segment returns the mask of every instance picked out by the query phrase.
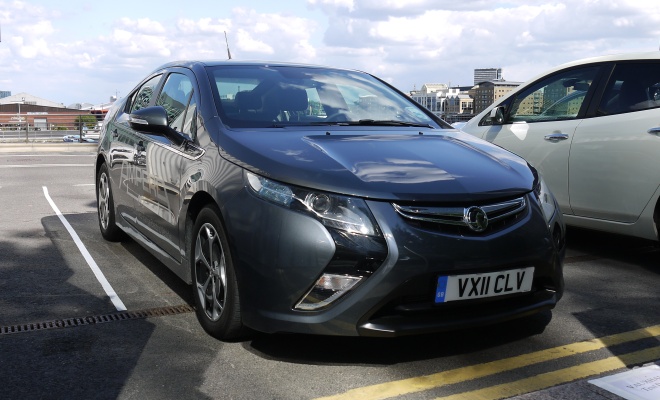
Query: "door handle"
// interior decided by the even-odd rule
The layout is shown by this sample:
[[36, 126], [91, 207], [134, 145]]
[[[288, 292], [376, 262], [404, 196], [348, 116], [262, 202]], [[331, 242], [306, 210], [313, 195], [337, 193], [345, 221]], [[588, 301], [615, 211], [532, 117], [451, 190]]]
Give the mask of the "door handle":
[[655, 127], [648, 130], [647, 133], [656, 135], [660, 135], [660, 127]]
[[570, 137], [566, 134], [557, 132], [558, 133], [554, 133], [544, 136], [544, 139], [548, 141], [555, 142], [562, 141], [567, 139]]

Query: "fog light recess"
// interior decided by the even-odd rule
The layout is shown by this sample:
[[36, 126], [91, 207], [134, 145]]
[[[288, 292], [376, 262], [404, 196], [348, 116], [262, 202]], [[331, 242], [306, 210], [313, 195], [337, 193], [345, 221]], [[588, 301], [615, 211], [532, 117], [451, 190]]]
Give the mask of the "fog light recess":
[[349, 291], [362, 280], [362, 277], [357, 276], [328, 274], [323, 274], [309, 291], [295, 307], [296, 310], [311, 311], [317, 310], [327, 306], [338, 299]]

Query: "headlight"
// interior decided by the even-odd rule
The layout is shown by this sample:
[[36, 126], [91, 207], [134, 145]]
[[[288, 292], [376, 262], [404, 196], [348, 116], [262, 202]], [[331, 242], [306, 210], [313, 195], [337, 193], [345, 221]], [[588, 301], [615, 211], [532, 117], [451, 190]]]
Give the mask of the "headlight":
[[294, 187], [270, 180], [247, 171], [247, 179], [250, 187], [256, 194], [262, 198], [300, 212], [306, 213], [316, 218], [326, 226], [349, 232], [372, 236], [379, 235], [376, 225], [364, 200], [356, 198], [321, 192], [307, 190]]
[[534, 191], [541, 205], [542, 210], [546, 220], [549, 223], [553, 217], [556, 210], [556, 205], [554, 197], [548, 188], [546, 184], [543, 179], [539, 175], [539, 180], [537, 185]]

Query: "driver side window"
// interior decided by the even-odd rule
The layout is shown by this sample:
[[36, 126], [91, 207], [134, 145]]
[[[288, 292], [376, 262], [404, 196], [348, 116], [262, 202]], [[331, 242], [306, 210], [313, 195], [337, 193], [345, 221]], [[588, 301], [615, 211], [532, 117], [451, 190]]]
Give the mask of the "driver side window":
[[561, 72], [543, 80], [529, 87], [516, 96], [511, 106], [511, 110], [507, 118], [506, 123], [521, 122], [541, 122], [573, 119], [577, 118], [582, 108], [587, 93], [598, 72], [599, 67], [587, 67]]
[[174, 130], [178, 132], [184, 132], [184, 126], [186, 115], [186, 111], [193, 91], [190, 79], [185, 75], [178, 73], [171, 73], [168, 77], [158, 98], [155, 104], [162, 107], [166, 110], [168, 118], [168, 125]]

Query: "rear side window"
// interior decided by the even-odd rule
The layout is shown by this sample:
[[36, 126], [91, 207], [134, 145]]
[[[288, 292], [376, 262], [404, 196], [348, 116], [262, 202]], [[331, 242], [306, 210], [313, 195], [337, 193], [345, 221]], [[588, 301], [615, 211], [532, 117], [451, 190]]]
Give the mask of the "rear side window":
[[586, 67], [561, 72], [540, 81], [524, 90], [514, 99], [507, 119], [507, 123], [518, 122], [540, 122], [573, 119], [578, 117], [587, 94], [599, 70], [599, 67]]
[[624, 113], [660, 107], [660, 63], [656, 62], [640, 62], [634, 63], [617, 64], [614, 69], [606, 86], [605, 92], [599, 105], [598, 112], [601, 115], [607, 115]]

